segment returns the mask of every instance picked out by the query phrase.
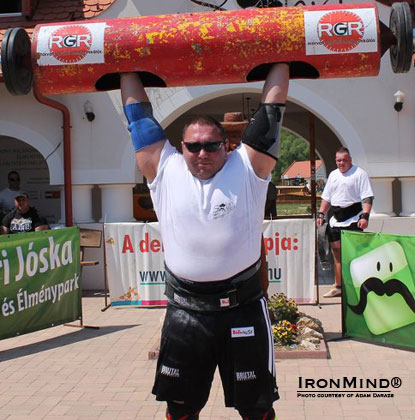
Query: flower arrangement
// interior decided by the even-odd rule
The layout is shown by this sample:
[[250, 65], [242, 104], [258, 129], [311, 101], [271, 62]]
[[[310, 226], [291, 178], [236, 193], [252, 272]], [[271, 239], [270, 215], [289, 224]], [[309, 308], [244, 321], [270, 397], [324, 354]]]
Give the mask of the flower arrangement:
[[292, 298], [288, 299], [286, 295], [282, 293], [278, 293], [271, 296], [268, 302], [268, 306], [271, 320], [273, 325], [272, 329], [275, 346], [279, 350], [315, 350], [320, 348], [320, 341], [324, 340], [322, 327], [321, 323], [318, 319], [310, 317], [299, 311], [296, 303]]
[[274, 342], [278, 344], [286, 346], [294, 343], [296, 338], [297, 333], [297, 329], [296, 325], [286, 320], [282, 320], [277, 322], [273, 327]]
[[272, 295], [268, 302], [268, 306], [272, 313], [276, 322], [286, 320], [294, 324], [297, 319], [299, 314], [297, 305], [293, 299], [288, 299], [284, 293], [278, 293], [273, 295]]

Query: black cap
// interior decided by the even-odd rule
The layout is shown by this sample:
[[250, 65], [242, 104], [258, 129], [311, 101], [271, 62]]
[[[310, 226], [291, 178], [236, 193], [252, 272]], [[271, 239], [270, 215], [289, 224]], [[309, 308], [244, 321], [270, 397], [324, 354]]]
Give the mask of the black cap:
[[22, 197], [29, 198], [29, 197], [28, 193], [27, 193], [23, 191], [19, 191], [17, 194], [16, 192], [15, 199], [19, 199], [17, 198]]

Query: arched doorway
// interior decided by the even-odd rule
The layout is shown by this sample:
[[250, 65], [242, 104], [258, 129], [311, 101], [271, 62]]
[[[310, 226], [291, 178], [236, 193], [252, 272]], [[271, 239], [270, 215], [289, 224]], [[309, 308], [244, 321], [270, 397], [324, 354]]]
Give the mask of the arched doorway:
[[[260, 101], [261, 93], [250, 92], [248, 93], [234, 93], [214, 98], [195, 106], [184, 113], [174, 120], [165, 130], [170, 142], [179, 149], [182, 136], [182, 131], [183, 127], [194, 115], [203, 114], [207, 114], [213, 116], [219, 121], [223, 121], [224, 112], [242, 112], [246, 118], [250, 117], [257, 107]], [[337, 149], [342, 146], [341, 141], [331, 128], [323, 121], [315, 115], [315, 147], [316, 151], [323, 161], [328, 173], [335, 168], [334, 157]], [[283, 126], [289, 130], [297, 134], [310, 143], [309, 117], [311, 113], [302, 106], [289, 100], [286, 105], [286, 110], [284, 116]]]
[[20, 177], [20, 190], [25, 191], [29, 194], [32, 206], [36, 207], [40, 214], [47, 218], [49, 224], [57, 224], [61, 216], [60, 190], [58, 186], [51, 186], [49, 168], [47, 162], [41, 153], [33, 147], [25, 142], [9, 136], [0, 136], [0, 191], [9, 186], [7, 176], [10, 171], [16, 171]]

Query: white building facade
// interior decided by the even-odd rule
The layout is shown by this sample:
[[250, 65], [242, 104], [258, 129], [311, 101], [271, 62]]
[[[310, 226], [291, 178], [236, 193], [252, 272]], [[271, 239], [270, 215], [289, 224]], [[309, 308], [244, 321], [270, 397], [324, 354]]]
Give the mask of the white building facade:
[[[388, 51], [382, 59], [379, 76], [347, 79], [313, 80], [294, 80], [290, 85], [284, 124], [288, 129], [309, 140], [308, 120], [311, 113], [315, 118], [316, 149], [328, 172], [335, 168], [334, 155], [337, 148], [341, 146], [349, 147], [354, 163], [369, 172], [376, 197], [369, 229], [396, 233], [415, 234], [415, 77], [413, 67], [408, 73], [399, 75], [392, 73]], [[83, 226], [102, 229], [104, 222], [134, 221], [132, 188], [143, 179], [136, 167], [134, 154], [126, 127], [119, 90], [101, 93], [61, 95], [52, 98], [68, 107], [71, 118], [71, 145], [73, 212], [74, 223]], [[0, 83], [0, 189], [7, 187], [7, 171], [16, 169], [22, 173], [22, 188], [34, 192], [36, 205], [42, 212], [55, 217], [54, 223], [64, 223], [64, 205], [63, 134], [61, 113], [38, 102], [32, 93], [25, 96], [11, 96], [3, 83]], [[179, 88], [147, 89], [155, 110], [155, 116], [166, 130], [173, 143], [178, 144], [183, 123], [191, 114], [208, 113], [221, 120], [226, 111], [252, 111], [259, 102], [262, 83], [231, 84]], [[100, 15], [99, 19], [200, 11], [210, 11], [205, 7], [197, 5], [188, 0], [176, 0], [162, 1], [127, 0], [117, 1]], [[96, 267], [85, 270], [83, 287], [87, 289], [103, 289], [103, 263]], [[394, 109], [394, 93], [399, 90], [406, 93], [402, 111], [398, 112]], [[390, 8], [377, 2], [380, 19], [388, 25]], [[84, 106], [87, 101], [91, 103], [95, 119], [91, 122], [86, 118]], [[239, 8], [235, 0], [228, 0], [224, 6], [227, 10]], [[91, 258], [102, 259], [102, 250], [91, 251]], [[44, 187], [36, 187], [36, 173]]]

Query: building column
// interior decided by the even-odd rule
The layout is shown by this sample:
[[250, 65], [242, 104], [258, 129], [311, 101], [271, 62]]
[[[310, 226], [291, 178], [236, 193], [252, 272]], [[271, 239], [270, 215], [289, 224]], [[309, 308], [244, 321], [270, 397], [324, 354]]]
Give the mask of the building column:
[[401, 182], [401, 196], [402, 210], [399, 216], [404, 216], [415, 217], [415, 177], [401, 177], [397, 179]]
[[393, 208], [392, 182], [395, 180], [393, 177], [375, 177], [370, 179], [372, 186], [374, 194], [374, 200], [371, 217], [394, 216]]
[[132, 189], [136, 184], [101, 184], [99, 186], [101, 190], [101, 194], [102, 216], [100, 222], [128, 222], [135, 221], [133, 214], [133, 194]]
[[93, 185], [87, 184], [81, 185], [72, 185], [72, 191], [73, 213], [73, 224], [85, 223], [89, 223], [94, 222], [92, 215], [92, 192]]

